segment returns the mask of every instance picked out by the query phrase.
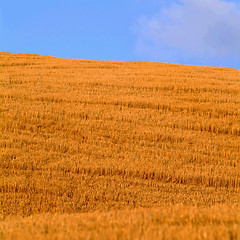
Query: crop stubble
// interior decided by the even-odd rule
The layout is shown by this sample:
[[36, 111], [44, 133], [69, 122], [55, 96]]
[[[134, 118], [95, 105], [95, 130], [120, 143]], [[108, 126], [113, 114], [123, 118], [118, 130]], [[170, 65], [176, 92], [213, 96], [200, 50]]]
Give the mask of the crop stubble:
[[[211, 220], [213, 209], [223, 209], [226, 219], [233, 219], [228, 228], [221, 217], [219, 225], [212, 223], [214, 231], [206, 227], [200, 235], [186, 227], [186, 232], [200, 239], [204, 232], [214, 239], [222, 228], [224, 237], [239, 237], [239, 215], [234, 215], [239, 208], [240, 194], [240, 172], [239, 161], [240, 143], [240, 72], [234, 69], [207, 67], [184, 66], [160, 63], [140, 62], [107, 62], [63, 59], [36, 55], [0, 53], [0, 147], [1, 151], [0, 172], [0, 213], [3, 217], [2, 222], [5, 227], [9, 218], [26, 217], [37, 214], [55, 213], [54, 214], [97, 212], [85, 216], [91, 218], [112, 213], [128, 218], [128, 214], [137, 218], [140, 210], [144, 216], [138, 221], [143, 222], [148, 211], [156, 217], [164, 209], [175, 216], [175, 211], [180, 211], [178, 205], [182, 206], [182, 214], [187, 215], [187, 208], [194, 209], [194, 214], [203, 213]], [[155, 236], [169, 236], [178, 230], [172, 230], [169, 218], [165, 217], [166, 221], [160, 222]], [[153, 237], [149, 232], [153, 221], [149, 221], [142, 230], [142, 237]], [[129, 237], [131, 231], [126, 227], [122, 236]], [[3, 229], [3, 236], [8, 233]], [[118, 226], [116, 218], [113, 222]], [[167, 229], [159, 228], [164, 225]], [[110, 232], [115, 230], [108, 227]], [[65, 218], [65, 214], [58, 217]]]

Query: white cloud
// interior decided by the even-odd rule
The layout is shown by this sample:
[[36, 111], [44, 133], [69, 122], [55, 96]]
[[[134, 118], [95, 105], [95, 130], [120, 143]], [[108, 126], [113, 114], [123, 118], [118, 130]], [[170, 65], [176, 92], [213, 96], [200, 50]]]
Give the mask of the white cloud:
[[163, 61], [198, 64], [227, 65], [232, 61], [236, 61], [240, 62], [240, 5], [236, 3], [222, 0], [180, 0], [180, 3], [174, 3], [167, 8], [162, 9], [152, 17], [148, 18], [144, 16], [139, 18], [134, 30], [137, 37], [137, 51], [140, 56], [146, 56], [154, 58], [154, 60]]

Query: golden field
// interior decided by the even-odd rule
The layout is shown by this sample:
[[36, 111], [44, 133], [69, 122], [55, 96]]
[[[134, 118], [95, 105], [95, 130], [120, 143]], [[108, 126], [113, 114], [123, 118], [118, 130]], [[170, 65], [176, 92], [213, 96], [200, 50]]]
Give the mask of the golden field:
[[240, 239], [240, 71], [227, 68], [187, 66], [162, 63], [141, 62], [97, 61], [62, 59], [39, 55], [0, 53], [0, 239], [232, 239]]

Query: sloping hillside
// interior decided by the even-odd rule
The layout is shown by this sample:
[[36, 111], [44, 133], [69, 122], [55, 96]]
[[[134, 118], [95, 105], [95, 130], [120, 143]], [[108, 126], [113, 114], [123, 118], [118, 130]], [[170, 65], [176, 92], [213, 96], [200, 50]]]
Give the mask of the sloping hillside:
[[[14, 237], [30, 239], [33, 235], [43, 239], [55, 237], [65, 239], [69, 234], [77, 239], [77, 232], [86, 233], [90, 237], [101, 239], [105, 236], [119, 238], [137, 239], [141, 238], [158, 239], [171, 238], [183, 239], [190, 235], [192, 239], [235, 239], [240, 238], [240, 216], [236, 213], [240, 207], [240, 72], [234, 69], [225, 68], [186, 66], [161, 63], [97, 61], [62, 59], [46, 56], [23, 54], [0, 53], [0, 215], [0, 238]], [[117, 216], [127, 221], [126, 225], [121, 225]], [[50, 230], [49, 218], [57, 224]], [[62, 230], [59, 224], [62, 220], [67, 223]], [[83, 219], [89, 219], [85, 230]], [[34, 220], [41, 225], [38, 229]], [[72, 217], [77, 225], [72, 225]]]

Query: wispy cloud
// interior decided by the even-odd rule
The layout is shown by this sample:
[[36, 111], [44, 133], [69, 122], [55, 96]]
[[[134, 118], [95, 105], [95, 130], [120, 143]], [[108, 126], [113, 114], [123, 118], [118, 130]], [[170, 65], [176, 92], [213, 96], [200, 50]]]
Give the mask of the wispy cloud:
[[181, 63], [207, 65], [223, 65], [227, 66], [231, 65], [240, 66], [240, 4], [222, 0], [180, 0], [180, 1], [162, 9], [153, 16], [149, 17], [142, 16], [138, 21], [134, 29], [137, 39], [136, 49], [139, 56], [146, 57], [150, 57], [158, 61], [176, 62]]

